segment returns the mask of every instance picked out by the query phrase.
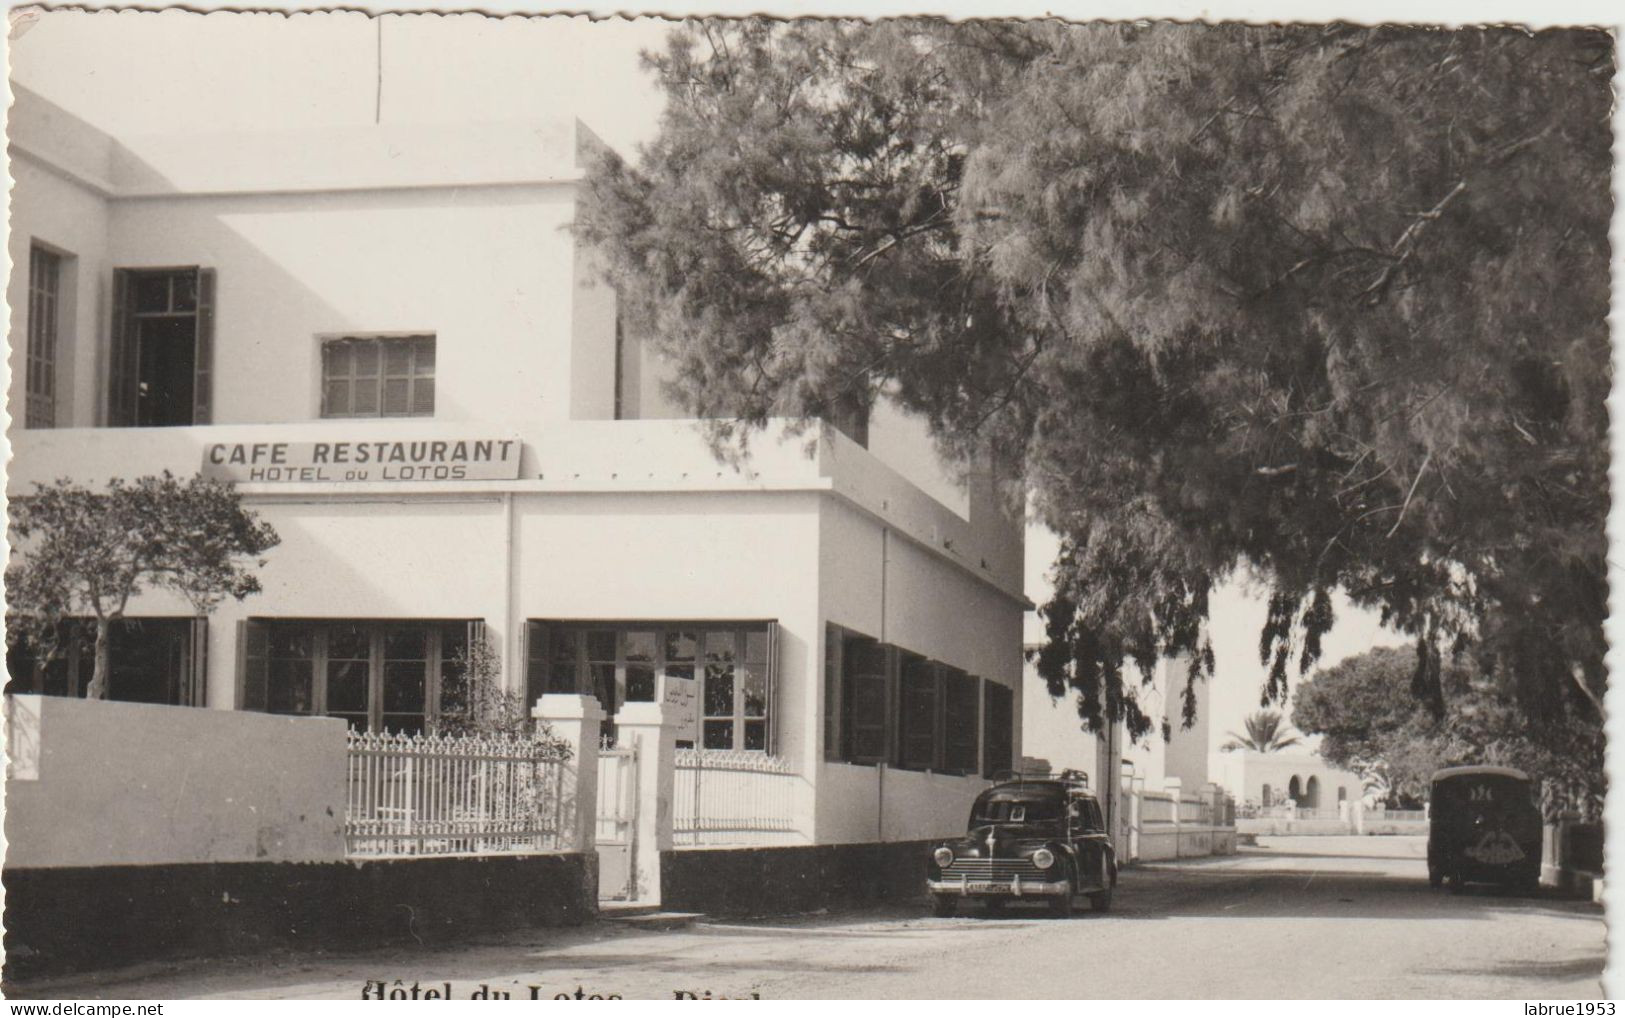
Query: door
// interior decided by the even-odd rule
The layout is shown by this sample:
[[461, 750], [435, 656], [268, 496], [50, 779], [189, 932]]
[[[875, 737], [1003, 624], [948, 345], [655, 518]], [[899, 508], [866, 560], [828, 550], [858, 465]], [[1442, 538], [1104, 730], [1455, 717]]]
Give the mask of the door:
[[1108, 889], [1110, 885], [1110, 849], [1101, 811], [1097, 803], [1088, 799], [1078, 798], [1071, 801], [1068, 808], [1068, 822], [1078, 864], [1078, 891]]
[[599, 899], [607, 901], [630, 901], [634, 899], [637, 882], [635, 859], [637, 815], [638, 765], [637, 746], [600, 749], [597, 800], [596, 846], [599, 857]]

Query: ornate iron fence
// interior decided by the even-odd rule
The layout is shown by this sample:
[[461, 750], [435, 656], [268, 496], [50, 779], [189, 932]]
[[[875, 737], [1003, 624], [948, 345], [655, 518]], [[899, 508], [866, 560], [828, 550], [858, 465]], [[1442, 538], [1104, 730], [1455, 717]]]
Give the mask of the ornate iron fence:
[[796, 843], [803, 840], [794, 820], [799, 778], [785, 759], [758, 752], [681, 749], [677, 750], [674, 795], [674, 840], [677, 845], [758, 845]]
[[513, 853], [558, 850], [566, 796], [564, 762], [557, 751], [528, 739], [515, 737], [443, 736], [350, 732], [348, 744], [348, 797], [345, 827], [347, 851], [352, 856]]

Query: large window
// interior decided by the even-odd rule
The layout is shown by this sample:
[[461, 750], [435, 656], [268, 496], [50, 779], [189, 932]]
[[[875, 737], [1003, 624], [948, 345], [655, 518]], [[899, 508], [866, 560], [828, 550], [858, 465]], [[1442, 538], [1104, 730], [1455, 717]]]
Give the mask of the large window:
[[[860, 764], [888, 763], [904, 768], [966, 774], [977, 772], [983, 736], [981, 704], [983, 682], [963, 671], [831, 624], [825, 634], [825, 758]], [[1011, 740], [1007, 732], [1003, 751], [1008, 756]]]
[[[206, 620], [189, 618], [129, 618], [112, 621], [109, 632], [107, 698], [112, 700], [172, 705], [201, 705], [203, 701], [203, 673]], [[95, 626], [90, 619], [76, 619], [61, 627], [54, 653], [19, 640], [7, 648], [8, 693], [33, 693], [84, 698], [94, 673]]]
[[532, 621], [527, 631], [528, 683], [531, 700], [547, 692], [594, 694], [607, 714], [604, 735], [614, 738], [614, 716], [624, 703], [653, 701], [659, 676], [698, 680], [698, 701], [693, 716], [680, 720], [678, 745], [723, 750], [770, 751], [776, 627], [771, 623], [584, 623]]
[[322, 343], [322, 417], [332, 418], [433, 416], [435, 405], [435, 336], [424, 335], [404, 337], [349, 337], [327, 340]]
[[354, 730], [418, 733], [432, 728], [438, 718], [442, 694], [453, 684], [470, 639], [479, 639], [479, 623], [404, 621], [252, 621], [245, 624], [243, 638], [242, 708], [272, 713], [325, 715], [344, 718]]
[[109, 422], [115, 426], [178, 426], [209, 423], [212, 418], [212, 361], [215, 278], [212, 270], [193, 267], [176, 269], [117, 269], [114, 273], [114, 314], [108, 409]]
[[34, 244], [30, 249], [29, 302], [27, 326], [25, 426], [29, 428], [50, 428], [56, 425], [57, 357], [61, 312], [62, 256]]

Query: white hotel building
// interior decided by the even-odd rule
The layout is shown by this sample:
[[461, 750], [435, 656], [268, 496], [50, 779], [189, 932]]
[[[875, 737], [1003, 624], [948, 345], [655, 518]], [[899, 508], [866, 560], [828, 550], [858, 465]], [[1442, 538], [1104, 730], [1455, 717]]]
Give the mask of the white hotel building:
[[[716, 459], [701, 428], [663, 397], [660, 362], [618, 322], [616, 301], [571, 233], [586, 158], [601, 144], [581, 123], [440, 127], [378, 126], [225, 136], [113, 137], [19, 86], [8, 135], [12, 177], [8, 495], [66, 476], [91, 486], [164, 471], [225, 477], [282, 538], [259, 573], [264, 592], [199, 619], [182, 602], [144, 596], [115, 634], [110, 697], [196, 708], [341, 716], [358, 729], [416, 731], [434, 724], [442, 666], [477, 633], [499, 651], [504, 682], [533, 700], [545, 692], [592, 692], [609, 712], [653, 696], [659, 675], [699, 679], [700, 693], [680, 731], [697, 747], [774, 755], [805, 780], [796, 842], [839, 845], [927, 838], [959, 829], [971, 796], [1021, 754], [1023, 532], [980, 477], [958, 484], [943, 471], [918, 423], [880, 406], [860, 442], [826, 426], [795, 437], [758, 436], [740, 467]], [[88, 653], [40, 666], [14, 652], [10, 690], [82, 696], [90, 672]]]

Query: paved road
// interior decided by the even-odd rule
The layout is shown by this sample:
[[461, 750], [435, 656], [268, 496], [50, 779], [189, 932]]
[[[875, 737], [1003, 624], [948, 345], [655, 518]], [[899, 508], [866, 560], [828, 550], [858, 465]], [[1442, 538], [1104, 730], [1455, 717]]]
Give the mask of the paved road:
[[197, 963], [173, 969], [39, 989], [44, 995], [155, 998], [203, 997], [354, 998], [369, 979], [451, 985], [464, 998], [483, 984], [521, 996], [576, 991], [668, 998], [676, 989], [771, 998], [1201, 997], [1466, 997], [1571, 999], [1599, 997], [1605, 953], [1601, 906], [1544, 896], [1527, 898], [1476, 890], [1458, 896], [1426, 887], [1423, 838], [1265, 838], [1236, 857], [1138, 867], [1123, 874], [1112, 912], [1060, 920], [1012, 911], [1002, 918], [931, 919], [922, 905], [750, 922], [706, 922], [678, 931], [648, 931], [605, 921], [582, 929], [529, 932], [457, 948]]

